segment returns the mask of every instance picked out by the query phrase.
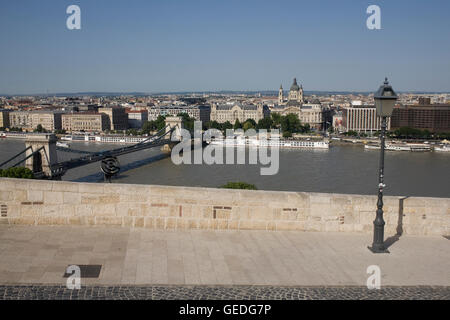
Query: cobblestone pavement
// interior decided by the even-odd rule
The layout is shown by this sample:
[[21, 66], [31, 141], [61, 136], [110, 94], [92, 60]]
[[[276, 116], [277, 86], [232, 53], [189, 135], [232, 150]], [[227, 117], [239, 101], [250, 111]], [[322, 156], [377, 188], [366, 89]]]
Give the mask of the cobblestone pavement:
[[325, 300], [450, 300], [450, 287], [417, 286], [413, 287], [385, 287], [379, 290], [369, 290], [364, 287], [290, 287], [268, 286], [86, 286], [78, 290], [71, 290], [63, 286], [38, 285], [10, 286], [1, 285], [0, 290], [0, 300], [162, 300], [181, 300], [185, 299], [194, 300]]

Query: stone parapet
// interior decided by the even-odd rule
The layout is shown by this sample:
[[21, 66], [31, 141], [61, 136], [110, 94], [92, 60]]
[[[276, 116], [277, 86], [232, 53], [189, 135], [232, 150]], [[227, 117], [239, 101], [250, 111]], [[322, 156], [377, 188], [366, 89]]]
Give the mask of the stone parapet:
[[[290, 192], [236, 190], [222, 189], [144, 185], [79, 183], [71, 182], [29, 180], [0, 178], [0, 205], [1, 211], [0, 224], [51, 225], [105, 225], [160, 229], [266, 230], [270, 231], [285, 230], [310, 231], [354, 232], [372, 233], [377, 200], [376, 196]], [[386, 235], [398, 233], [414, 235], [450, 235], [450, 198], [395, 197], [388, 196], [383, 198], [386, 224]]]

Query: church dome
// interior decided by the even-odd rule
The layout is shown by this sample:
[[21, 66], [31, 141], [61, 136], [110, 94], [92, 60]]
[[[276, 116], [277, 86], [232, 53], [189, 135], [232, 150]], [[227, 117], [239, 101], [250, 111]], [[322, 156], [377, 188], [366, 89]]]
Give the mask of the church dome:
[[294, 78], [294, 81], [290, 89], [290, 91], [299, 91], [300, 89], [300, 87], [298, 86], [296, 78]]

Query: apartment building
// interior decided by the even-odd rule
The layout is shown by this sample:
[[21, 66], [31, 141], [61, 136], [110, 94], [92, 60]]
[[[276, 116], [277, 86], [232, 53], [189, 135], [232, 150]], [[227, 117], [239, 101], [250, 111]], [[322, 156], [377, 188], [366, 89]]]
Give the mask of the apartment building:
[[9, 115], [9, 111], [5, 110], [0, 110], [0, 128], [9, 128], [10, 126]]
[[32, 131], [37, 128], [38, 125], [41, 125], [45, 130], [49, 131], [60, 130], [62, 127], [62, 112], [58, 111], [47, 111], [42, 110], [38, 111], [13, 111], [9, 112], [9, 127], [21, 128], [28, 131]]
[[143, 124], [148, 121], [148, 111], [146, 110], [139, 110], [137, 111], [127, 110], [128, 118], [128, 124], [129, 128], [139, 129], [142, 128]]
[[110, 123], [110, 130], [124, 130], [128, 129], [128, 115], [125, 108], [117, 106], [113, 106], [115, 107], [104, 107], [98, 108], [98, 113], [103, 113], [107, 115]]
[[233, 124], [237, 120], [243, 122], [248, 119], [252, 119], [257, 122], [270, 114], [269, 109], [261, 104], [257, 105], [242, 105], [238, 104], [230, 105], [220, 105], [212, 104], [211, 108], [210, 121], [216, 121], [219, 123], [224, 123], [228, 121]]
[[[367, 133], [375, 132], [381, 130], [381, 118], [376, 115], [376, 109], [374, 105], [364, 105], [352, 105], [347, 108], [343, 108], [342, 112], [343, 116], [342, 115], [343, 126], [347, 132], [352, 131]], [[390, 130], [391, 124], [391, 120], [389, 116], [387, 119], [387, 130]]]
[[171, 106], [148, 107], [148, 117], [149, 121], [152, 120], [156, 120], [160, 115], [165, 116], [176, 116], [181, 113], [185, 113], [189, 115], [189, 117], [193, 118], [198, 121], [206, 122], [210, 120], [211, 107], [208, 105], [186, 106], [177, 106], [173, 105]]
[[78, 131], [95, 132], [99, 132], [107, 130], [110, 130], [110, 120], [108, 115], [104, 113], [87, 112], [83, 113], [63, 114], [62, 117], [62, 129], [63, 129], [69, 132]]

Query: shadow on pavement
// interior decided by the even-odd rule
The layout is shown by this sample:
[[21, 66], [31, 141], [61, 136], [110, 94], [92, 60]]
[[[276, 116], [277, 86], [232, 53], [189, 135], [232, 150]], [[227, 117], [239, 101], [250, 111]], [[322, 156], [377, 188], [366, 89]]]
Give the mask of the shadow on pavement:
[[384, 245], [385, 243], [385, 248], [387, 249], [400, 239], [403, 233], [403, 220], [404, 212], [403, 214], [404, 208], [404, 200], [410, 197], [406, 196], [406, 197], [400, 198], [399, 201], [398, 221], [397, 223], [396, 234], [386, 239]]

